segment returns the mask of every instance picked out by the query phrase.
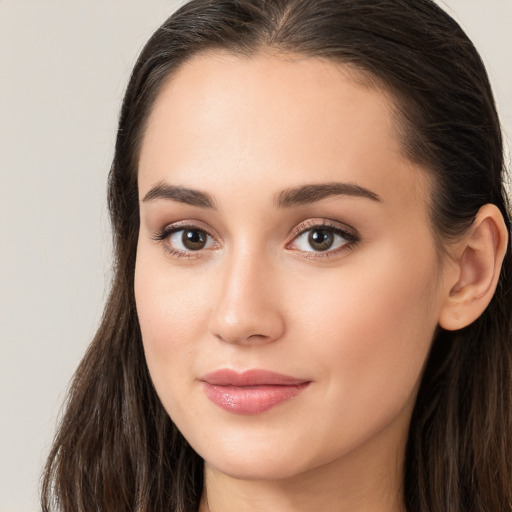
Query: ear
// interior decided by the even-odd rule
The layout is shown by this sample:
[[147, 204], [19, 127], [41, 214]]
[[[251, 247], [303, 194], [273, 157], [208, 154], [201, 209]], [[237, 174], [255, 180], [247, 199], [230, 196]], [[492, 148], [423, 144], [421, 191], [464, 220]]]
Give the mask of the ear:
[[455, 330], [463, 328], [470, 324], [480, 316], [489, 304], [496, 289], [502, 264], [508, 245], [508, 232], [502, 214], [494, 204], [487, 204], [480, 208], [473, 223], [464, 239], [456, 245], [456, 251], [453, 270], [449, 272], [448, 293], [439, 315], [439, 325], [446, 330]]

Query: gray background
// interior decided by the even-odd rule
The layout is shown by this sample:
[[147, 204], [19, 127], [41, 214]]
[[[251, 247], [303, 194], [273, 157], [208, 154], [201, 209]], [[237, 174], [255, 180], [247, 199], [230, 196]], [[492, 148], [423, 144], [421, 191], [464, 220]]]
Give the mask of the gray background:
[[[105, 183], [113, 148], [117, 117], [123, 91], [136, 56], [151, 33], [180, 2], [157, 0], [0, 0], [0, 337], [0, 512], [26, 512], [36, 510], [39, 474], [51, 441], [68, 382], [99, 321], [110, 277], [110, 236], [106, 210]], [[507, 139], [512, 138], [512, 0], [446, 0], [443, 4], [461, 23], [480, 50], [492, 79]]]

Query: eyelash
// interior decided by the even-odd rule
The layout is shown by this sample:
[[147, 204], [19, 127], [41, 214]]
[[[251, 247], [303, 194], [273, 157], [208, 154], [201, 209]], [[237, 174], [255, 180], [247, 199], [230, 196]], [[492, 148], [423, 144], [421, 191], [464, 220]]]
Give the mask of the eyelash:
[[347, 227], [342, 227], [330, 221], [326, 220], [321, 221], [310, 219], [298, 225], [291, 233], [292, 240], [285, 246], [288, 248], [302, 236], [309, 232], [317, 230], [325, 231], [343, 238], [346, 242], [336, 249], [328, 249], [324, 251], [301, 251], [297, 249], [290, 249], [302, 252], [304, 257], [311, 259], [327, 258], [335, 256], [347, 250], [353, 249], [360, 239], [358, 234], [354, 230]]
[[[342, 227], [329, 221], [308, 220], [298, 225], [291, 233], [291, 241], [286, 244], [286, 249], [294, 251], [301, 252], [305, 258], [314, 259], [329, 258], [347, 250], [353, 249], [360, 239], [354, 230]], [[173, 247], [165, 241], [174, 234], [179, 232], [188, 230], [203, 233], [216, 244], [218, 244], [213, 236], [206, 230], [196, 225], [188, 223], [179, 223], [170, 225], [155, 233], [152, 237], [152, 239], [163, 244], [165, 251], [175, 258], [198, 258], [203, 251], [212, 249], [201, 249], [184, 251]], [[289, 247], [302, 236], [315, 229], [325, 231], [340, 237], [346, 240], [341, 246], [333, 250], [317, 251], [303, 251]]]
[[157, 232], [153, 235], [152, 239], [161, 243], [166, 251], [172, 256], [178, 258], [183, 258], [187, 259], [192, 258], [197, 258], [202, 250], [194, 251], [191, 250], [187, 251], [183, 251], [172, 247], [166, 240], [174, 234], [181, 231], [187, 231], [187, 230], [200, 232], [206, 234], [210, 239], [214, 240], [213, 236], [209, 234], [207, 230], [192, 224], [187, 223], [183, 224], [177, 223], [163, 228], [162, 230]]

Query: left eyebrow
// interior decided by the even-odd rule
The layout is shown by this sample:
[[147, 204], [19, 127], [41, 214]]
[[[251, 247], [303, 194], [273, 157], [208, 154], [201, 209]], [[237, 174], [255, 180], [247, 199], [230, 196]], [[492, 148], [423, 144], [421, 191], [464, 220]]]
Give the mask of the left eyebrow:
[[278, 208], [285, 208], [313, 203], [334, 196], [345, 196], [365, 198], [377, 202], [383, 202], [378, 194], [368, 189], [352, 183], [336, 182], [331, 183], [310, 184], [284, 190], [278, 194], [275, 200], [275, 206]]
[[158, 199], [166, 199], [184, 203], [189, 205], [207, 209], [215, 209], [215, 201], [210, 195], [204, 192], [180, 186], [172, 185], [166, 183], [162, 181], [153, 186], [146, 194], [142, 200], [142, 202], [152, 201]]

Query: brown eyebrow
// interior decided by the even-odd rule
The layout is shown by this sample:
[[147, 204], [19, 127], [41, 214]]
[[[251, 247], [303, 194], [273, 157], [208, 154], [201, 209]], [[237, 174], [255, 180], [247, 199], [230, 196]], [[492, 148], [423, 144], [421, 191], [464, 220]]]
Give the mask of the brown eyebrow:
[[[276, 208], [285, 208], [313, 203], [334, 196], [346, 196], [366, 198], [378, 202], [382, 202], [381, 198], [375, 193], [365, 188], [355, 184], [338, 182], [333, 183], [315, 184], [310, 184], [284, 190], [277, 195], [275, 202]], [[142, 201], [145, 202], [157, 199], [168, 199], [207, 209], [216, 209], [215, 201], [212, 196], [204, 192], [197, 190], [175, 185], [171, 185], [164, 182], [160, 182], [155, 185], [147, 192]]]
[[214, 199], [208, 194], [204, 192], [180, 186], [170, 185], [163, 182], [160, 182], [155, 185], [147, 192], [142, 201], [145, 202], [157, 199], [168, 199], [188, 204], [193, 206], [210, 209], [214, 209], [216, 208]]
[[343, 196], [360, 197], [369, 199], [378, 202], [382, 202], [380, 196], [370, 190], [355, 184], [339, 182], [316, 184], [310, 184], [294, 188], [284, 190], [276, 196], [275, 205], [279, 208], [284, 208], [313, 203], [330, 197], [339, 195]]

